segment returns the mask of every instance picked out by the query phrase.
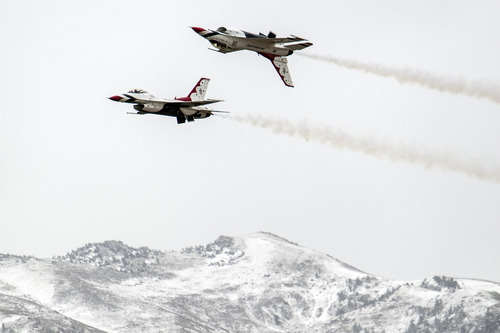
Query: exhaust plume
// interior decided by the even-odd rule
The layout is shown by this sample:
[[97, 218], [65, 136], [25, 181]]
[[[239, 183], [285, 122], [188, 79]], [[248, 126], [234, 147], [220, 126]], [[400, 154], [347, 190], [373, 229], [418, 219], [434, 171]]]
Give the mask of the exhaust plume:
[[436, 152], [427, 151], [408, 145], [398, 143], [398, 144], [384, 140], [371, 137], [363, 137], [354, 135], [338, 129], [333, 129], [326, 126], [316, 126], [310, 125], [305, 121], [298, 123], [293, 123], [287, 120], [271, 118], [270, 117], [251, 115], [245, 116], [228, 116], [224, 118], [237, 121], [261, 128], [269, 130], [274, 133], [297, 137], [310, 141], [326, 144], [339, 149], [347, 149], [380, 158], [385, 158], [391, 161], [403, 161], [423, 166], [426, 168], [439, 168], [463, 173], [469, 176], [489, 181], [500, 183], [500, 166], [492, 167], [487, 167], [467, 158], [461, 158], [455, 155], [444, 152]]
[[365, 72], [383, 77], [394, 78], [401, 84], [415, 84], [426, 88], [448, 93], [464, 95], [481, 99], [487, 99], [496, 103], [500, 103], [500, 86], [490, 82], [475, 81], [471, 81], [461, 78], [450, 78], [437, 75], [425, 70], [408, 68], [391, 67], [369, 62], [365, 62], [349, 59], [318, 55], [303, 53], [297, 53], [300, 55], [312, 59], [335, 64], [344, 68]]

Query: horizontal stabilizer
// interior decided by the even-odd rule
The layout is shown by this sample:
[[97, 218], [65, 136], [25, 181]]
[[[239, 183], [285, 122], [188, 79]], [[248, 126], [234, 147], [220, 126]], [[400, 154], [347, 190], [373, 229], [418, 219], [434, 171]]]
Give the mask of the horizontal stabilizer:
[[230, 53], [238, 51], [239, 51], [241, 50], [237, 50], [219, 49], [208, 48], [209, 50], [214, 51], [220, 53], [227, 54], [225, 53]]
[[304, 42], [306, 43], [301, 43], [287, 44], [282, 47], [284, 47], [291, 50], [301, 50], [308, 47], [312, 46], [313, 44], [309, 42]]

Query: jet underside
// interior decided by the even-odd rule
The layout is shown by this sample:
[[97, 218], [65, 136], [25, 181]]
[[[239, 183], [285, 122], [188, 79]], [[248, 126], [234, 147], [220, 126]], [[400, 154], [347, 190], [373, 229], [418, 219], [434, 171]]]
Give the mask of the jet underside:
[[[147, 105], [141, 104], [135, 104], [134, 108], [137, 112], [136, 114], [142, 115], [145, 114], [153, 114], [157, 115], [168, 116], [177, 118], [177, 122], [180, 124], [185, 122], [186, 120], [189, 122], [194, 121], [194, 119], [200, 119], [209, 117], [212, 115], [211, 111], [205, 108], [201, 107], [191, 108], [165, 104], [159, 111], [147, 111]], [[128, 103], [134, 103], [133, 101]]]
[[208, 38], [214, 47], [218, 48], [220, 52], [230, 52], [243, 50], [247, 50], [254, 51], [260, 53], [265, 53], [274, 55], [279, 56], [287, 56], [292, 54], [294, 50], [287, 49], [279, 45], [271, 44], [266, 45], [259, 42], [259, 38], [240, 38], [221, 35], [215, 35], [212, 37]]
[[242, 30], [228, 29], [224, 27], [220, 27], [216, 31], [197, 27], [191, 27], [195, 32], [210, 42], [215, 49], [211, 49], [221, 53], [229, 53], [242, 50], [247, 50], [256, 52], [271, 61], [278, 74], [287, 87], [294, 87], [289, 71], [286, 57], [290, 55], [295, 51], [310, 47], [312, 43], [302, 38], [293, 35], [283, 38], [276, 38], [276, 34], [270, 32], [267, 36], [261, 33], [257, 34], [250, 33]]

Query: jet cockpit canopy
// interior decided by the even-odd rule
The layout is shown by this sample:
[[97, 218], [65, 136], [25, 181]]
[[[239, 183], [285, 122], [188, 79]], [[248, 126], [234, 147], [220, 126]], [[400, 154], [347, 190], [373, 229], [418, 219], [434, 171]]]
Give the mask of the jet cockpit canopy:
[[139, 89], [135, 88], [137, 89], [133, 89], [127, 92], [130, 93], [141, 94], [148, 93], [148, 92], [142, 89]]
[[224, 27], [220, 27], [215, 31], [228, 35], [238, 37], [245, 37], [245, 35], [242, 30], [230, 29]]

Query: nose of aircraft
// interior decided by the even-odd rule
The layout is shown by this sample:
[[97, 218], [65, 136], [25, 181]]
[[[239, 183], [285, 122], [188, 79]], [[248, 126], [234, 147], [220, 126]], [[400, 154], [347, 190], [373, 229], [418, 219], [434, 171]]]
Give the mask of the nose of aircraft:
[[117, 95], [109, 97], [109, 99], [117, 102], [121, 101], [123, 98], [120, 96]]
[[200, 34], [205, 31], [207, 30], [199, 27], [191, 27], [196, 33]]

